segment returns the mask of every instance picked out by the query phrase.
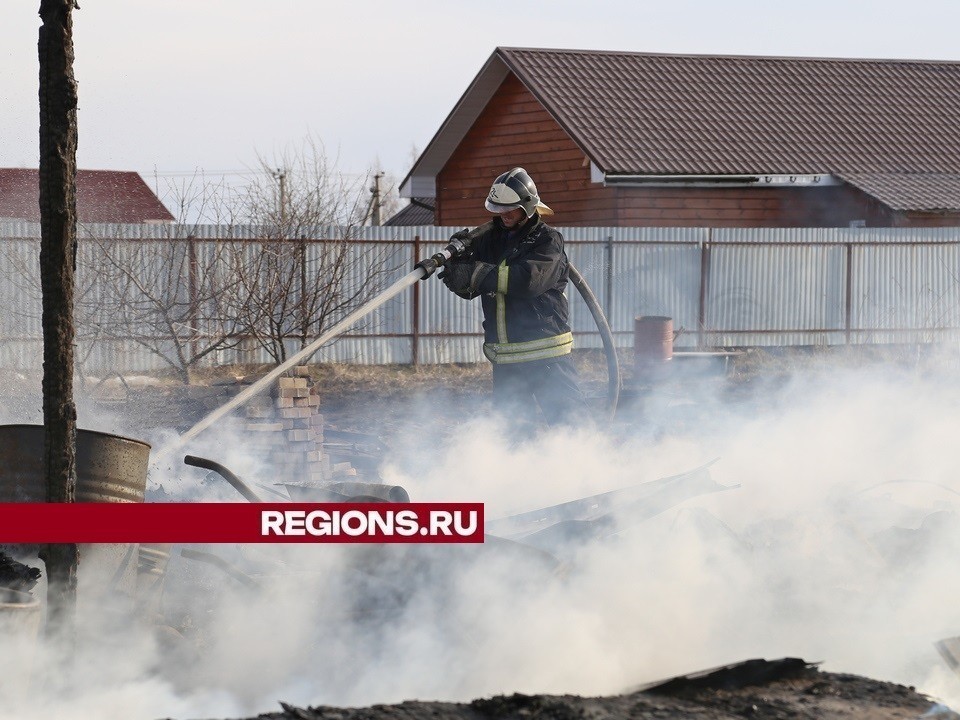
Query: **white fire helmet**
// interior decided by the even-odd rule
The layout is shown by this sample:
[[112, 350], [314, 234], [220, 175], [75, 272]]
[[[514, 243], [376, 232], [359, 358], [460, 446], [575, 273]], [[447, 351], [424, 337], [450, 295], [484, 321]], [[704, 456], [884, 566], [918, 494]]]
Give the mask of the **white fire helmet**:
[[500, 214], [522, 207], [529, 219], [537, 210], [542, 215], [554, 214], [552, 210], [541, 202], [535, 185], [532, 179], [523, 168], [517, 167], [499, 176], [493, 183], [485, 203], [486, 209], [493, 213]]

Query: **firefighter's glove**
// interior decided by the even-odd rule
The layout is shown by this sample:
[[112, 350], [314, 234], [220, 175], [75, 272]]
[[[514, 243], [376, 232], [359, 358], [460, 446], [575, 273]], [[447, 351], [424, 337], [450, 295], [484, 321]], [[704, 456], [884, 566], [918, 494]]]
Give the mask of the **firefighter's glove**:
[[469, 229], [465, 228], [453, 234], [450, 238], [450, 243], [453, 244], [459, 242], [462, 249], [455, 251], [452, 259], [457, 260], [466, 260], [470, 254], [470, 250], [469, 245], [466, 241], [470, 233]]
[[438, 276], [450, 291], [465, 299], [471, 299], [476, 296], [470, 290], [471, 277], [473, 273], [475, 262], [469, 261], [462, 261], [452, 260], [445, 264], [442, 271]]
[[488, 263], [468, 261], [453, 261], [447, 263], [439, 276], [447, 288], [459, 296], [466, 299], [474, 299], [479, 293], [479, 288], [485, 277], [493, 270], [494, 266]]

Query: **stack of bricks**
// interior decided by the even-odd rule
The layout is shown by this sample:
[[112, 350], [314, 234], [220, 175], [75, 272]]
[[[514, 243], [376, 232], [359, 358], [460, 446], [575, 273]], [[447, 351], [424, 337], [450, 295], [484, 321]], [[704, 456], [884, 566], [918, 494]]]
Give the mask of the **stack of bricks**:
[[269, 395], [254, 400], [247, 406], [245, 428], [251, 443], [251, 450], [263, 458], [276, 472], [275, 477], [278, 482], [295, 483], [319, 483], [356, 475], [356, 471], [347, 462], [331, 465], [330, 458], [323, 452], [323, 416], [320, 412], [320, 398], [316, 388], [310, 380], [308, 366], [296, 366], [289, 377], [280, 377]]

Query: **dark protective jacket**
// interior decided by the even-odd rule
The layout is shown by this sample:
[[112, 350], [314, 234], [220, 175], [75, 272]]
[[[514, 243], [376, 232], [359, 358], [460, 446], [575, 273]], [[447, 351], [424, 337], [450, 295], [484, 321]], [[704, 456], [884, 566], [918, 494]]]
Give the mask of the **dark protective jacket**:
[[568, 260], [564, 250], [562, 234], [541, 221], [537, 213], [514, 232], [508, 232], [497, 217], [494, 221], [493, 227], [474, 241], [471, 248], [473, 259], [494, 265], [477, 289], [481, 296], [485, 334], [484, 355], [496, 364], [513, 363], [556, 357], [570, 353], [573, 341], [568, 319], [568, 303], [564, 294], [568, 281]]

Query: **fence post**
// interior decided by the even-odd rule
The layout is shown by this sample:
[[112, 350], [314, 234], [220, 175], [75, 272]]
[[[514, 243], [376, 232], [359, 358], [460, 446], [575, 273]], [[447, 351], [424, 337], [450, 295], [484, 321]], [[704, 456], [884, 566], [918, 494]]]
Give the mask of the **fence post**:
[[852, 276], [853, 244], [849, 242], [846, 245], [846, 261], [845, 284], [845, 341], [848, 346], [851, 342], [852, 302]]
[[[419, 348], [420, 330], [419, 326], [420, 304], [420, 289], [421, 283], [417, 282], [413, 286], [412, 317], [412, 346], [411, 361], [413, 366], [418, 366], [419, 362]], [[421, 257], [421, 244], [419, 235], [415, 235], [413, 242], [413, 265], [419, 264]]]
[[697, 350], [705, 350], [707, 298], [710, 264], [710, 252], [712, 240], [712, 228], [707, 228], [707, 239], [701, 243], [700, 281], [698, 305], [698, 315]]

